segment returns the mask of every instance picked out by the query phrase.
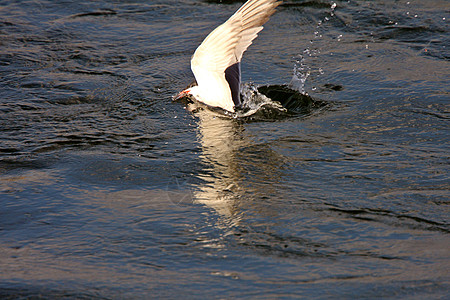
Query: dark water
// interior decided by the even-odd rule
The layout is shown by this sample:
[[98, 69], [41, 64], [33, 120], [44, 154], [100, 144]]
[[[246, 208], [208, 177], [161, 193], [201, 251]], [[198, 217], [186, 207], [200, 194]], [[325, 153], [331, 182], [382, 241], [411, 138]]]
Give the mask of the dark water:
[[450, 9], [448, 0], [406, 1], [285, 1], [243, 58], [243, 81], [258, 84], [288, 84], [295, 73], [299, 89], [328, 104], [323, 108], [299, 115], [265, 121], [232, 120], [203, 109], [193, 114], [170, 98], [194, 79], [189, 68], [189, 57], [208, 32], [231, 15], [243, 1], [142, 1], [0, 1], [0, 298], [175, 298], [181, 295], [188, 298], [356, 298], [445, 299], [450, 289], [449, 163]]

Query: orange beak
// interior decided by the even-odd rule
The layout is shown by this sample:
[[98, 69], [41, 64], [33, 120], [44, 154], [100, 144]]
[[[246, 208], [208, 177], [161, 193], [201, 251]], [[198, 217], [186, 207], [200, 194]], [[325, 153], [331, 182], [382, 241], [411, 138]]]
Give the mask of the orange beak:
[[176, 101], [181, 99], [190, 95], [190, 89], [185, 89], [187, 90], [184, 90], [179, 93], [175, 96], [173, 97], [173, 101]]

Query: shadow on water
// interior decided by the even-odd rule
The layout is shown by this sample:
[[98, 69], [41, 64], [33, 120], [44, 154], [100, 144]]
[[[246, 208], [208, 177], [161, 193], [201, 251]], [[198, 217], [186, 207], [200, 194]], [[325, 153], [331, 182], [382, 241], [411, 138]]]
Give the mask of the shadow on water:
[[282, 107], [286, 109], [288, 115], [293, 116], [305, 116], [309, 115], [330, 105], [329, 103], [299, 92], [285, 85], [267, 85], [258, 87], [258, 92], [264, 95], [273, 101], [280, 103]]

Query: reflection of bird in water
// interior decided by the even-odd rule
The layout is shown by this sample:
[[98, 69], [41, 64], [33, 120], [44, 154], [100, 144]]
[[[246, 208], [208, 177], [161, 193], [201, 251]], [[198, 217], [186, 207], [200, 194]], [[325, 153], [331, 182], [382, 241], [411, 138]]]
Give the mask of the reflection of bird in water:
[[204, 164], [208, 167], [197, 175], [201, 182], [194, 191], [194, 198], [196, 203], [200, 203], [212, 208], [222, 216], [229, 219], [233, 223], [237, 222], [234, 203], [236, 195], [235, 192], [240, 189], [241, 176], [236, 155], [240, 149], [244, 148], [250, 143], [242, 134], [243, 129], [240, 123], [232, 119], [220, 117], [208, 110], [201, 110], [196, 113], [198, 117], [198, 139], [201, 145], [202, 151], [200, 157]]
[[223, 24], [210, 33], [196, 50], [191, 60], [191, 68], [195, 76], [198, 85], [189, 88], [179, 93], [174, 100], [188, 96], [192, 96], [197, 100], [211, 107], [217, 107], [232, 112], [241, 107], [240, 86], [240, 64], [243, 54], [263, 28], [262, 26], [275, 11], [275, 8], [282, 2], [275, 0], [249, 0], [234, 14]]
[[280, 170], [283, 163], [283, 157], [274, 151], [264, 143], [255, 142], [251, 133], [247, 132], [242, 121], [218, 115], [210, 110], [204, 109], [196, 112], [198, 123], [198, 140], [201, 146], [199, 156], [204, 168], [195, 175], [195, 181], [192, 185], [192, 195], [194, 203], [202, 204], [216, 211], [220, 218], [215, 225], [220, 227], [226, 223], [226, 227], [238, 225], [242, 217], [241, 205], [251, 205], [256, 198], [273, 194], [281, 178]]

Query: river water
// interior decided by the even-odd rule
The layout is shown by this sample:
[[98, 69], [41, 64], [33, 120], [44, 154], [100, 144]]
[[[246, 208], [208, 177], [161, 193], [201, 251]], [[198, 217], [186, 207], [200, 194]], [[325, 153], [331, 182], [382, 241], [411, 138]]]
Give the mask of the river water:
[[296, 88], [327, 104], [307, 113], [262, 120], [226, 118], [208, 110], [189, 111], [182, 103], [172, 102], [172, 96], [194, 80], [189, 65], [191, 55], [206, 35], [237, 9], [242, 1], [169, 0], [165, 1], [82, 1], [2, 0], [0, 6], [0, 298], [130, 299], [143, 298], [339, 298], [445, 299], [450, 289], [450, 193], [449, 166], [450, 8], [447, 0], [307, 1], [285, 1], [243, 57], [243, 82], [264, 85], [287, 85], [294, 78]]

